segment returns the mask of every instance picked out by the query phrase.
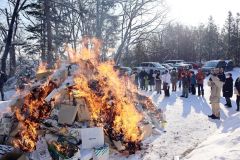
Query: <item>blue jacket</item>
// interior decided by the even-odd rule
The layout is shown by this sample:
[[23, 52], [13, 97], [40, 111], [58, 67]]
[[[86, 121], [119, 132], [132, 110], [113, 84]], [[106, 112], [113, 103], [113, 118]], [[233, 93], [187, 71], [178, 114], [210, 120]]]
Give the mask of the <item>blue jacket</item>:
[[195, 74], [193, 74], [190, 79], [190, 83], [193, 85], [196, 85], [196, 78]]

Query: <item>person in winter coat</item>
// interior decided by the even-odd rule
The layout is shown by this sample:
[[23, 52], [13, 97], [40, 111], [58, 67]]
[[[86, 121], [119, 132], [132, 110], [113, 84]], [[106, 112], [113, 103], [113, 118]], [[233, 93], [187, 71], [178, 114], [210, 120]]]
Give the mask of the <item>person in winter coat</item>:
[[236, 111], [239, 111], [240, 107], [240, 75], [236, 80], [234, 86], [234, 91], [237, 97], [236, 99], [237, 109]]
[[227, 73], [226, 75], [226, 79], [224, 84], [223, 87], [223, 97], [225, 97], [226, 101], [225, 107], [226, 106], [230, 108], [232, 107], [232, 106], [230, 97], [231, 98], [233, 95], [233, 80], [232, 75], [231, 73]]
[[157, 92], [157, 94], [161, 94], [161, 87], [162, 83], [160, 71], [159, 72], [158, 70], [155, 78], [156, 84], [156, 88], [155, 89]]
[[190, 83], [190, 79], [187, 73], [183, 73], [182, 76], [182, 84], [183, 90], [182, 88], [182, 93], [181, 97], [183, 97], [188, 98]]
[[183, 68], [179, 68], [178, 71], [178, 78], [179, 84], [179, 88], [181, 88], [182, 80], [182, 78]]
[[202, 95], [203, 97], [204, 95], [204, 90], [203, 86], [205, 77], [204, 72], [203, 74], [202, 69], [198, 69], [198, 73], [196, 74], [196, 78], [198, 90], [198, 96]]
[[145, 88], [145, 79], [144, 78], [147, 74], [145, 70], [141, 70], [139, 74], [140, 86], [140, 87], [143, 91]]
[[220, 80], [220, 81], [225, 82], [226, 78], [226, 76], [224, 72], [224, 70], [225, 69], [221, 68], [220, 67], [218, 76]]
[[0, 89], [2, 101], [4, 101], [4, 91], [3, 90], [4, 84], [7, 80], [7, 76], [2, 70], [0, 73]]
[[172, 91], [175, 92], [177, 87], [178, 75], [177, 71], [176, 73], [176, 68], [173, 68], [172, 72], [171, 73], [171, 79], [172, 87]]
[[151, 69], [149, 74], [148, 75], [149, 84], [150, 88], [150, 91], [152, 91], [154, 87], [155, 83], [155, 78], [154, 80], [155, 75], [153, 70]]
[[214, 119], [218, 119], [219, 121], [220, 117], [220, 101], [221, 91], [224, 83], [221, 81], [218, 75], [219, 75], [219, 69], [214, 69], [214, 72], [209, 79], [208, 84], [211, 88], [210, 102], [212, 107], [212, 115], [210, 115], [207, 117]]
[[194, 72], [195, 71], [191, 71], [190, 83], [191, 87], [190, 85], [191, 88], [191, 92], [194, 96], [196, 93], [196, 86], [195, 88], [196, 84], [196, 76]]
[[147, 92], [148, 91], [149, 81], [149, 75], [147, 73], [144, 77], [144, 88]]
[[170, 95], [169, 90], [170, 86], [169, 88], [171, 81], [171, 76], [168, 71], [169, 70], [166, 70], [164, 75], [162, 76], [163, 86], [164, 91], [165, 95], [165, 96], [169, 97]]

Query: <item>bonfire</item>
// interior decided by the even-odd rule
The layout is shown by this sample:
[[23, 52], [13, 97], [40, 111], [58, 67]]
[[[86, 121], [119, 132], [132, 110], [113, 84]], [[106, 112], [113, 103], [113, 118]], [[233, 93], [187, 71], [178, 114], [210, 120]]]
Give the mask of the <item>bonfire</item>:
[[[77, 105], [79, 99], [84, 98], [90, 112], [90, 120], [92, 126], [103, 127], [105, 135], [112, 141], [120, 142], [129, 153], [135, 153], [135, 151], [139, 150], [144, 136], [140, 127], [140, 123], [142, 123], [144, 119], [143, 112], [137, 108], [139, 104], [153, 114], [157, 114], [158, 112], [151, 100], [143, 96], [139, 96], [136, 86], [128, 79], [126, 82], [126, 77], [120, 77], [118, 72], [114, 68], [114, 62], [110, 61], [104, 62], [100, 61], [101, 42], [94, 38], [86, 38], [82, 40], [81, 47], [79, 53], [69, 48], [67, 49], [69, 56], [68, 62], [64, 62], [65, 67], [68, 72], [68, 77], [73, 80], [73, 84], [68, 86], [65, 85], [64, 92], [59, 92], [61, 85], [65, 79], [59, 80], [60, 78], [53, 75], [58, 73], [59, 68], [52, 72], [53, 74], [49, 76], [45, 82], [37, 87], [33, 87], [25, 97], [22, 103], [17, 103], [12, 107], [20, 129], [13, 139], [12, 143], [14, 147], [18, 148], [25, 152], [31, 152], [35, 150], [39, 135], [40, 137], [38, 130], [42, 129], [44, 120], [49, 118], [57, 103], [62, 100], [60, 97], [68, 97], [73, 105]], [[41, 64], [38, 73], [42, 74], [46, 72], [47, 68]], [[77, 66], [73, 71], [69, 71], [72, 66]], [[91, 43], [90, 48], [88, 43]], [[60, 95], [64, 93], [67, 95]], [[65, 77], [61, 74], [59, 75]]]

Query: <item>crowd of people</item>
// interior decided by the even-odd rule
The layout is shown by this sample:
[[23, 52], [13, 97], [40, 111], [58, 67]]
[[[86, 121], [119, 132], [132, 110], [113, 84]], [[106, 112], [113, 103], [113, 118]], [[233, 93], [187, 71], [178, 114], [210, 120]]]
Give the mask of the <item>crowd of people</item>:
[[[147, 91], [152, 91], [156, 90], [157, 94], [162, 94], [162, 89], [166, 97], [170, 96], [170, 85], [172, 92], [177, 92], [177, 83], [179, 89], [182, 92], [181, 97], [188, 98], [189, 94], [196, 95], [204, 97], [204, 85], [205, 75], [200, 68], [197, 73], [187, 68], [175, 69], [174, 67], [170, 73], [167, 69], [162, 75], [159, 71], [150, 70], [149, 72], [143, 70], [139, 72], [134, 72], [132, 76], [134, 77], [134, 81], [136, 85], [139, 89]], [[215, 119], [220, 119], [220, 99], [222, 96], [225, 98], [226, 102], [225, 106], [231, 108], [232, 106], [231, 98], [234, 92], [237, 96], [236, 100], [237, 108], [238, 112], [240, 108], [240, 75], [233, 84], [234, 81], [231, 73], [224, 73], [224, 69], [220, 68], [215, 68], [217, 69], [212, 70], [210, 77], [207, 83], [211, 88], [210, 102], [212, 107], [212, 115], [209, 115], [210, 118]]]
[[169, 93], [170, 85], [172, 89], [172, 93], [177, 91], [177, 84], [180, 89], [182, 89], [182, 97], [188, 98], [189, 93], [191, 93], [196, 96], [196, 85], [198, 89], [198, 96], [204, 96], [204, 93], [203, 82], [205, 78], [204, 74], [200, 68], [196, 74], [192, 71], [186, 68], [187, 69], [180, 69], [178, 70], [174, 68], [173, 69], [170, 73], [167, 69], [165, 72], [161, 74], [160, 71], [156, 71], [150, 70], [149, 73], [144, 70], [140, 71], [140, 73], [135, 72], [134, 74], [135, 78], [135, 83], [141, 90], [150, 91], [154, 91], [154, 88], [157, 92], [157, 94], [161, 94], [163, 89], [165, 96], [170, 96], [170, 91]]

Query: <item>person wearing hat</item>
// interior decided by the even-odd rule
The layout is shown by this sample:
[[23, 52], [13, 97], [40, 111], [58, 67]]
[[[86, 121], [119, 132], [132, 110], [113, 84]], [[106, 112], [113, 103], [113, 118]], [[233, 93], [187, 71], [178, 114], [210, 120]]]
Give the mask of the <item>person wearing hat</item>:
[[175, 67], [174, 69], [173, 67], [172, 73], [171, 71], [171, 76], [172, 90], [174, 92], [176, 92], [178, 78], [178, 74]]
[[225, 97], [226, 101], [225, 107], [226, 106], [230, 108], [232, 107], [231, 99], [230, 99], [233, 95], [233, 80], [232, 75], [231, 73], [227, 73], [226, 76], [225, 82], [223, 86], [223, 97]]
[[196, 75], [197, 84], [198, 90], [198, 96], [202, 96], [200, 95], [204, 96], [204, 87], [203, 87], [205, 76], [203, 72], [202, 73], [202, 68], [201, 70], [199, 67], [198, 72]]
[[239, 111], [240, 107], [240, 75], [236, 80], [234, 86], [234, 91], [237, 97], [236, 99], [237, 109], [236, 111]]
[[211, 75], [209, 79], [208, 84], [211, 88], [210, 101], [212, 108], [212, 115], [210, 115], [207, 117], [214, 119], [218, 119], [219, 121], [220, 117], [220, 102], [221, 92], [224, 82], [221, 81], [218, 75], [219, 75], [219, 69], [217, 68], [213, 70], [213, 74]]

